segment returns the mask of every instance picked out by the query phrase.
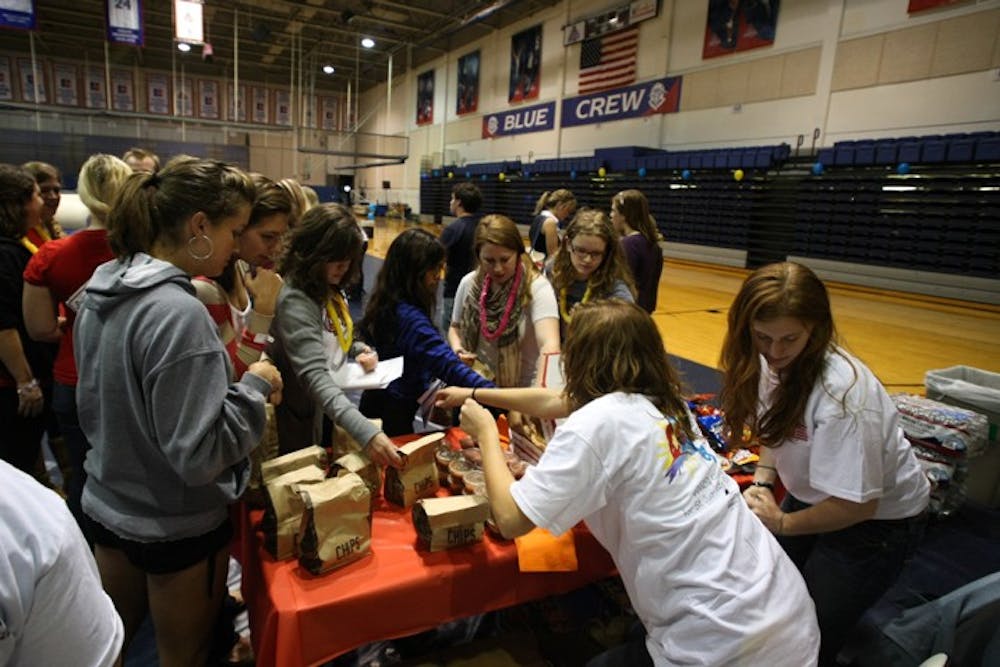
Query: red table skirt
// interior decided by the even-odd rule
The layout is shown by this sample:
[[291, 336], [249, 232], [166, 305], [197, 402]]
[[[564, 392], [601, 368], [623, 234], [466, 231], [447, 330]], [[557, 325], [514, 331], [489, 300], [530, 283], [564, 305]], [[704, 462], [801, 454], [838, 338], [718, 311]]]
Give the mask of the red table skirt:
[[371, 554], [361, 560], [321, 576], [312, 576], [293, 560], [276, 562], [263, 548], [261, 534], [252, 529], [262, 512], [243, 512], [243, 589], [250, 616], [253, 643], [259, 667], [319, 664], [369, 642], [409, 635], [453, 620], [565, 592], [616, 573], [612, 559], [582, 524], [573, 529], [579, 565], [575, 572], [520, 573], [515, 544], [488, 533], [481, 543], [434, 553], [419, 547], [410, 509], [398, 508], [381, 498], [373, 514]]

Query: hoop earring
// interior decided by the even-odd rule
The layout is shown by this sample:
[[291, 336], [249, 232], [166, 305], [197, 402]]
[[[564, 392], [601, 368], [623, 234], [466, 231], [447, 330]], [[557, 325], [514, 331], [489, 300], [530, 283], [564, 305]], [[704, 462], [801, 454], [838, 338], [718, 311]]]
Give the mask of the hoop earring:
[[[199, 237], [192, 236], [189, 240], [187, 246], [187, 251], [190, 257], [197, 261], [206, 261], [214, 254], [214, 246], [212, 240], [206, 234], [201, 234]], [[203, 240], [208, 244], [208, 251], [203, 254], [197, 254], [193, 249], [192, 244]]]

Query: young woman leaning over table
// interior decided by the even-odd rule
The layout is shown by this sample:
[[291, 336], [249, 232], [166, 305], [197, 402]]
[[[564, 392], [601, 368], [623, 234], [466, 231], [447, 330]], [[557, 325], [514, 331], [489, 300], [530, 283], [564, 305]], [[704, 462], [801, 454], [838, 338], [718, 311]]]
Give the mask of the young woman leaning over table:
[[535, 381], [541, 354], [559, 352], [559, 315], [553, 291], [548, 281], [537, 269], [525, 251], [521, 236], [514, 222], [503, 215], [486, 215], [476, 228], [473, 243], [473, 255], [478, 263], [476, 269], [463, 277], [458, 287], [448, 335], [450, 344], [460, 358], [471, 366], [478, 361], [491, 379], [500, 387], [531, 386]]
[[74, 351], [78, 369], [79, 424], [91, 446], [85, 465], [88, 475], [81, 500], [103, 584], [124, 620], [127, 646], [147, 614], [152, 616], [160, 665], [205, 665], [210, 658], [212, 632], [225, 593], [226, 565], [233, 532], [227, 506], [241, 496], [249, 479], [249, 453], [259, 443], [265, 425], [265, 400], [280, 401], [281, 377], [271, 363], [253, 363], [238, 382], [230, 381], [228, 356], [203, 305], [195, 298], [191, 275], [218, 276], [232, 256], [239, 233], [248, 221], [254, 189], [247, 175], [235, 167], [216, 161], [185, 157], [175, 159], [155, 174], [135, 173], [126, 181], [108, 216], [109, 241], [117, 259], [98, 266], [87, 286], [74, 329]]
[[472, 387], [493, 387], [492, 383], [464, 364], [450, 347], [433, 322], [437, 290], [444, 271], [445, 249], [433, 235], [423, 229], [407, 229], [391, 243], [367, 305], [362, 325], [365, 336], [376, 348], [382, 358], [403, 357], [403, 373], [384, 389], [364, 391], [360, 406], [366, 415], [381, 418], [386, 432], [393, 436], [411, 433], [418, 399], [432, 384], [436, 378], [448, 384]]
[[[814, 609], [800, 575], [774, 539], [741, 501], [738, 486], [722, 469], [687, 408], [656, 327], [647, 313], [635, 305], [617, 299], [587, 302], [576, 309], [563, 345], [564, 393], [542, 388], [496, 389], [446, 388], [439, 393], [440, 406], [462, 406], [462, 428], [480, 443], [492, 516], [505, 537], [516, 537], [539, 525], [559, 535], [581, 520], [612, 556], [647, 635], [597, 658], [592, 664], [644, 665], [699, 664], [711, 665], [736, 664], [798, 667], [815, 664], [819, 644]], [[548, 418], [567, 417], [554, 433], [540, 462], [515, 482], [505, 463], [493, 417], [476, 402]]]
[[[776, 536], [802, 573], [816, 606], [822, 638], [821, 663], [832, 665], [858, 619], [892, 584], [922, 536], [930, 487], [901, 429], [897, 410], [881, 383], [865, 365], [838, 346], [829, 298], [823, 282], [806, 266], [788, 262], [761, 267], [746, 278], [729, 311], [727, 335], [722, 350], [723, 385], [721, 399], [733, 444], [739, 446], [745, 426], [762, 446], [753, 485], [743, 494], [750, 508]], [[771, 490], [779, 477], [788, 492], [779, 509]]]
[[567, 228], [558, 250], [546, 266], [546, 274], [553, 287], [557, 299], [563, 332], [571, 320], [574, 307], [591, 299], [618, 298], [628, 301], [634, 301], [634, 288], [630, 272], [625, 262], [618, 235], [606, 214], [596, 209], [582, 209]]
[[372, 368], [378, 359], [367, 345], [355, 340], [354, 327], [343, 290], [357, 273], [362, 259], [362, 236], [351, 209], [339, 204], [325, 204], [310, 209], [292, 231], [286, 252], [279, 265], [279, 271], [285, 281], [279, 293], [274, 321], [271, 330], [274, 340], [268, 351], [285, 378], [286, 399], [276, 410], [280, 449], [284, 453], [319, 443], [323, 414], [342, 428], [363, 447], [368, 456], [379, 465], [401, 466], [402, 461], [396, 447], [383, 432], [360, 412], [335, 382], [330, 371], [337, 368], [350, 356], [365, 367]]

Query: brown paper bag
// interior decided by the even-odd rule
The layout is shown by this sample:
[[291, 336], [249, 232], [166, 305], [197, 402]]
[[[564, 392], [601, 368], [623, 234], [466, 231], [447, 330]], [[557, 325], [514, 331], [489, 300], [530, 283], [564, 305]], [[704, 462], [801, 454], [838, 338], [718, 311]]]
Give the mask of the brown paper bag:
[[419, 500], [412, 509], [414, 524], [421, 542], [432, 552], [482, 541], [484, 524], [489, 515], [488, 501], [482, 496], [467, 495], [441, 498], [431, 498]]
[[328, 466], [328, 456], [325, 449], [316, 445], [297, 450], [262, 463], [261, 470], [262, 481], [265, 485], [275, 478], [293, 470], [311, 465], [315, 465], [325, 471]]
[[400, 469], [390, 467], [386, 471], [384, 494], [387, 500], [403, 507], [410, 507], [418, 499], [434, 496], [440, 488], [436, 464], [435, 453], [439, 444], [445, 437], [443, 433], [435, 433], [411, 442], [399, 448], [400, 453], [404, 456], [404, 466]]
[[381, 468], [363, 454], [359, 453], [347, 453], [335, 460], [331, 466], [330, 477], [338, 477], [350, 473], [358, 474], [369, 488], [372, 508], [381, 494], [382, 482]]
[[299, 489], [306, 484], [322, 482], [326, 476], [324, 470], [315, 465], [309, 465], [289, 472], [269, 480], [265, 486], [265, 495], [266, 505], [262, 525], [264, 536], [264, 548], [276, 559], [281, 560], [295, 555], [295, 546], [303, 509]]
[[320, 574], [358, 560], [371, 552], [371, 526], [370, 495], [366, 484], [358, 474], [346, 473], [318, 484], [299, 486], [303, 509], [298, 537], [299, 564], [313, 574]]
[[243, 499], [252, 507], [263, 507], [265, 503], [264, 498], [264, 486], [261, 469], [263, 463], [278, 457], [278, 440], [276, 419], [273, 405], [268, 402], [265, 406], [266, 421], [264, 433], [258, 446], [251, 450], [250, 457], [251, 468], [250, 479]]
[[[363, 451], [364, 443], [359, 443], [344, 429], [338, 425], [334, 425], [333, 431], [330, 444], [331, 458], [334, 459], [338, 458], [344, 454], [353, 452], [357, 453]], [[381, 430], [382, 420], [377, 418], [368, 420]]]

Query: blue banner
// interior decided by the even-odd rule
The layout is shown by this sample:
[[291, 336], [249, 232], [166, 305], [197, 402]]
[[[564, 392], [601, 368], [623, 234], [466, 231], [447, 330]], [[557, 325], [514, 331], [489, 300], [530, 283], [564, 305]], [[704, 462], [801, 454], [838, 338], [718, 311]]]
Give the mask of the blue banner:
[[561, 126], [566, 127], [577, 126], [660, 114], [678, 112], [682, 77], [670, 77], [640, 84], [566, 99], [562, 102]]
[[106, 11], [108, 42], [137, 46], [142, 46], [144, 42], [143, 22], [141, 4], [141, 0], [106, 0]]
[[36, 9], [34, 0], [0, 0], [0, 27], [34, 30], [36, 26]]
[[543, 104], [521, 108], [511, 111], [490, 114], [483, 117], [482, 132], [482, 138], [487, 138], [550, 130], [555, 127], [555, 101]]

